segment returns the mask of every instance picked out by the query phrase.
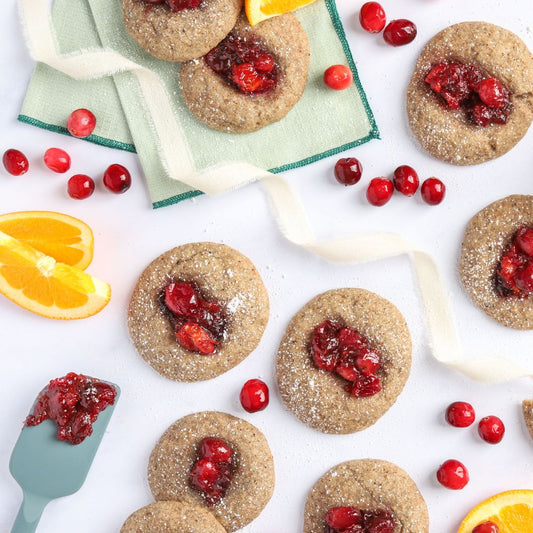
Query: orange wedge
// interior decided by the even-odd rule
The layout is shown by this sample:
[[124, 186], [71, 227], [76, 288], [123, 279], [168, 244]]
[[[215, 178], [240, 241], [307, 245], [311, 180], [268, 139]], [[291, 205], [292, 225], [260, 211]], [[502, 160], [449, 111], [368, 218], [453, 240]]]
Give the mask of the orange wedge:
[[79, 269], [59, 262], [26, 244], [0, 231], [0, 292], [17, 304], [28, 310], [49, 318], [62, 319], [76, 319], [83, 318], [96, 314], [110, 301], [110, 288], [108, 284], [93, 277]]
[[497, 525], [499, 529], [499, 533], [531, 533], [533, 530], [533, 490], [513, 490], [498, 494], [484, 501], [475, 507], [466, 517], [461, 524], [458, 533], [471, 533], [476, 526], [483, 522], [490, 521]]
[[292, 11], [311, 3], [316, 0], [245, 0], [245, 11], [249, 22], [253, 26], [266, 19]]
[[44, 211], [27, 211], [25, 212], [17, 212], [0, 215], [0, 231], [30, 246], [43, 253], [52, 257], [57, 261], [83, 270], [92, 262], [93, 252], [93, 235], [91, 229], [83, 222], [73, 217], [60, 213]]

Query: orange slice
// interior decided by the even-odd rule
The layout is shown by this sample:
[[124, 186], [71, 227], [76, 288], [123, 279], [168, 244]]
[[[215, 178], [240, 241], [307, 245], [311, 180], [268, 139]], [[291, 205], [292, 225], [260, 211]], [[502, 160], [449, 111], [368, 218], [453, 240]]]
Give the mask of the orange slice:
[[533, 530], [533, 490], [513, 490], [498, 494], [484, 501], [475, 507], [466, 517], [461, 524], [458, 533], [471, 533], [476, 526], [483, 522], [490, 521], [497, 525], [499, 529], [499, 533], [531, 533]]
[[316, 0], [245, 0], [245, 11], [250, 24], [253, 26], [266, 19], [292, 11], [311, 3]]
[[73, 217], [60, 213], [44, 211], [28, 211], [24, 212], [17, 212], [0, 215], [0, 231], [18, 240], [31, 246], [41, 252], [54, 258], [55, 260], [83, 270], [91, 263], [93, 255], [93, 235], [91, 229], [83, 222]]
[[28, 310], [49, 318], [62, 319], [76, 319], [88, 317], [100, 311], [110, 300], [110, 288], [108, 284], [93, 277], [79, 269], [59, 262], [26, 244], [0, 231], [0, 292], [17, 304]]

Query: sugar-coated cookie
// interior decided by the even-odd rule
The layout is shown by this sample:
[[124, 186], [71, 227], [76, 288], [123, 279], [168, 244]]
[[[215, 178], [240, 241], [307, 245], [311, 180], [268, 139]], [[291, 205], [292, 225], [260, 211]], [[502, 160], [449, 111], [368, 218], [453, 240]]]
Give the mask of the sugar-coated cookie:
[[525, 399], [522, 403], [522, 410], [524, 421], [530, 436], [533, 440], [533, 399]]

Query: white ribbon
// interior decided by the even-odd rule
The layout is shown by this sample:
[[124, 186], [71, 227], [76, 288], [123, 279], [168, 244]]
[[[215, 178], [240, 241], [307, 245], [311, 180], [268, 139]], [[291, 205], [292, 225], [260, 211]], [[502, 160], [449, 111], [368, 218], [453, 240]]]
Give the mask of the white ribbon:
[[317, 241], [302, 205], [287, 182], [279, 176], [244, 162], [223, 163], [201, 171], [196, 171], [182, 128], [172, 110], [168, 94], [160, 78], [153, 72], [113, 51], [104, 48], [84, 50], [69, 54], [58, 54], [47, 0], [20, 0], [21, 14], [29, 49], [33, 58], [79, 80], [100, 78], [127, 71], [132, 72], [137, 78], [148, 114], [151, 118], [158, 141], [158, 147], [164, 166], [171, 177], [211, 195], [239, 187], [245, 184], [261, 179], [269, 195], [273, 212], [281, 231], [288, 240], [332, 262], [343, 263], [367, 262], [405, 254], [409, 255], [417, 275], [419, 289], [426, 316], [432, 354], [439, 361], [478, 381], [499, 382], [525, 376], [533, 377], [533, 370], [527, 370], [504, 358], [484, 357], [469, 359], [462, 358], [449, 299], [435, 263], [431, 256], [413, 246], [398, 235], [389, 233], [364, 234], [322, 242]]

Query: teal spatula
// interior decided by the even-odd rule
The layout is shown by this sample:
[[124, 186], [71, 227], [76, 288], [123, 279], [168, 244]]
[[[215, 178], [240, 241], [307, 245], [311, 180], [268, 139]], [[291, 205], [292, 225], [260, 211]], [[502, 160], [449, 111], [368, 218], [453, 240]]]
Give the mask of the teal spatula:
[[75, 445], [57, 439], [57, 427], [54, 421], [47, 420], [36, 426], [23, 428], [12, 453], [10, 463], [10, 471], [23, 490], [23, 501], [11, 533], [30, 533], [35, 532], [44, 508], [51, 500], [72, 494], [80, 489], [85, 480], [121, 392], [118, 386], [110, 383], [116, 388], [117, 393], [114, 405], [107, 406], [99, 415], [93, 426], [93, 434], [85, 439], [82, 443]]

